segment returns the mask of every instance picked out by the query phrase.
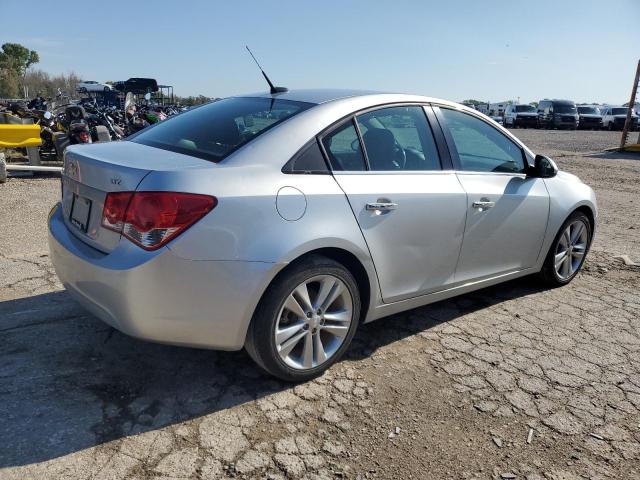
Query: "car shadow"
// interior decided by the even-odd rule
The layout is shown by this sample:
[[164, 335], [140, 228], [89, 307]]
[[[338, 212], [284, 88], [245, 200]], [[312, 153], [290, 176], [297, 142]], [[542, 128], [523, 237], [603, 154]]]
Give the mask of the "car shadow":
[[[220, 352], [152, 344], [123, 335], [85, 311], [64, 292], [55, 292], [0, 303], [0, 435], [5, 441], [0, 453], [0, 468], [25, 465], [45, 461], [124, 437], [161, 428], [249, 402], [294, 387], [260, 372], [244, 352]], [[514, 298], [541, 291], [531, 280], [521, 279], [393, 316], [361, 327], [346, 357], [352, 360], [364, 359], [379, 348], [465, 314]]]
[[583, 156], [587, 158], [596, 158], [606, 160], [640, 160], [640, 152], [631, 152], [609, 151], [605, 151], [603, 152], [599, 152], [584, 154]]

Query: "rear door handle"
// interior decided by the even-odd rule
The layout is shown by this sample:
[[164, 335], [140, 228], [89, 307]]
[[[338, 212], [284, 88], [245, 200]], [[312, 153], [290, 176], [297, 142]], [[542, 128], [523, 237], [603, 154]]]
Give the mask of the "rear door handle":
[[495, 206], [495, 202], [491, 201], [475, 201], [471, 204], [474, 208], [487, 209], [491, 208]]
[[372, 202], [366, 204], [366, 210], [371, 211], [378, 211], [385, 212], [395, 210], [398, 208], [398, 204], [391, 202]]

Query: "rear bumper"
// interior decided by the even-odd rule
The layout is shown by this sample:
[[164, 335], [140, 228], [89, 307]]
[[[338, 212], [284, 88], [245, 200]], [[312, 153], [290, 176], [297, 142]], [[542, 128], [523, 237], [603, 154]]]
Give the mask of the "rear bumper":
[[90, 247], [75, 237], [64, 223], [59, 203], [50, 213], [48, 241], [51, 259], [60, 280], [71, 295], [88, 310], [105, 322], [126, 334], [150, 341], [179, 345], [230, 350], [243, 348], [246, 332], [253, 312], [262, 293], [279, 268], [274, 263], [235, 261], [197, 261], [182, 259], [166, 248], [153, 252], [147, 252], [126, 241], [121, 242], [111, 254], [105, 254]]

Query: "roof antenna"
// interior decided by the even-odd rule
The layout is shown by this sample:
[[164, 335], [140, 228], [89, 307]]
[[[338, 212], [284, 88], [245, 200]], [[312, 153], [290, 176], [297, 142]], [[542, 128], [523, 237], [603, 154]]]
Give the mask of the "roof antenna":
[[262, 68], [257, 60], [247, 45], [245, 45], [247, 50], [261, 71], [265, 79], [269, 85], [271, 94], [282, 93], [289, 91], [286, 87], [279, 87], [274, 85], [269, 78]]

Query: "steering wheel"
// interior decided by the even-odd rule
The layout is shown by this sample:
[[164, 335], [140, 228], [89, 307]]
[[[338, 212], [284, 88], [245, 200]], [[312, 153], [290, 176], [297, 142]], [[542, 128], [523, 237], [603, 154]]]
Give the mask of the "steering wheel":
[[405, 169], [407, 157], [406, 156], [406, 152], [404, 149], [394, 137], [394, 152], [397, 158], [396, 157], [396, 162], [399, 166], [400, 171]]

